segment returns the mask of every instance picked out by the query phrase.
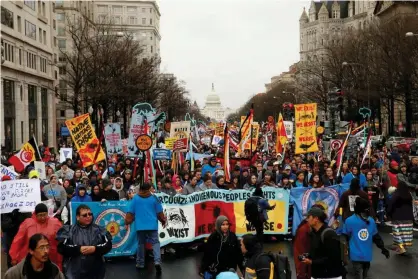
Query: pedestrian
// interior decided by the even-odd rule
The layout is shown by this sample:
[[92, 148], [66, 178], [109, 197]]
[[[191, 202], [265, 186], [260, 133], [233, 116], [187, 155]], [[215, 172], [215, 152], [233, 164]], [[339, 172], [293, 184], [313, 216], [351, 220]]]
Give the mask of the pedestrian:
[[326, 223], [327, 215], [323, 210], [317, 207], [312, 207], [306, 214], [308, 224], [309, 224], [312, 229], [310, 237], [310, 250], [308, 256], [300, 255], [302, 256], [299, 260], [304, 263], [311, 266], [311, 276], [315, 279], [326, 278], [341, 279], [346, 273], [341, 256], [341, 244], [335, 231], [329, 228]]
[[166, 224], [166, 218], [163, 213], [163, 208], [158, 198], [151, 193], [151, 183], [144, 183], [140, 188], [138, 194], [134, 196], [130, 204], [130, 207], [125, 218], [125, 224], [130, 225], [135, 220], [135, 229], [137, 233], [138, 245], [136, 263], [136, 267], [140, 269], [145, 268], [145, 252], [144, 250], [146, 241], [150, 242], [152, 246], [154, 258], [154, 263], [157, 274], [161, 274], [162, 270], [161, 265], [161, 255], [158, 231], [158, 222], [159, 220], [164, 228]]
[[63, 265], [63, 271], [67, 279], [104, 279], [106, 270], [103, 256], [109, 252], [112, 248], [112, 237], [106, 229], [93, 223], [93, 214], [87, 205], [81, 203], [76, 210], [76, 224], [72, 225], [64, 225], [58, 232], [56, 237], [59, 242], [58, 247], [58, 251], [64, 256]]
[[4, 278], [7, 279], [36, 279], [40, 278], [45, 279], [64, 279], [64, 276], [59, 269], [57, 265], [50, 261], [49, 257], [50, 245], [48, 238], [44, 235], [39, 233], [32, 235], [29, 239], [28, 252], [24, 259], [16, 265], [8, 270], [7, 271]]
[[256, 235], [248, 234], [243, 236], [241, 240], [241, 250], [245, 258], [244, 275], [244, 279], [267, 279], [274, 278], [274, 266], [268, 254], [263, 255], [262, 243]]
[[355, 200], [355, 214], [346, 219], [343, 229], [343, 234], [346, 235], [349, 240], [349, 257], [353, 265], [355, 275], [355, 279], [359, 279], [368, 278], [368, 272], [370, 268], [370, 262], [372, 261], [373, 247], [373, 243], [375, 243], [377, 247], [381, 249], [383, 255], [388, 259], [390, 255], [389, 252], [386, 248], [382, 239], [378, 232], [374, 219], [369, 216], [370, 209], [370, 205], [368, 200], [358, 197]]
[[54, 213], [56, 213], [56, 216], [60, 216], [61, 213], [66, 204], [67, 200], [67, 194], [63, 186], [59, 185], [58, 182], [58, 176], [54, 174], [50, 176], [50, 182], [48, 185], [44, 186], [43, 190], [42, 190], [46, 197], [54, 201]]
[[230, 223], [227, 217], [221, 215], [216, 219], [215, 224], [216, 230], [210, 235], [205, 244], [204, 253], [201, 263], [200, 270], [200, 274], [206, 279], [214, 279], [219, 273], [233, 270], [236, 271], [238, 266], [242, 272], [243, 256], [240, 248], [240, 244], [236, 235], [230, 231]]
[[55, 239], [56, 234], [62, 226], [61, 222], [56, 218], [48, 216], [48, 208], [45, 204], [41, 203], [36, 205], [35, 210], [31, 218], [26, 219], [20, 226], [18, 232], [14, 238], [9, 252], [12, 261], [12, 265], [16, 265], [25, 258], [28, 252], [27, 240], [33, 236], [33, 235], [41, 233], [48, 238], [50, 247], [49, 254], [51, 261], [55, 264], [62, 270], [62, 258], [57, 249], [58, 242]]
[[112, 201], [118, 201], [119, 199], [119, 193], [112, 189], [113, 185], [112, 185], [110, 180], [106, 178], [102, 180], [102, 185], [103, 189], [101, 190], [99, 194], [101, 202]]
[[396, 191], [392, 195], [387, 212], [387, 215], [391, 217], [392, 221], [393, 244], [396, 251], [400, 254], [406, 253], [406, 248], [412, 246], [413, 242], [413, 222], [414, 218], [413, 213], [413, 199], [411, 194], [407, 185], [404, 181], [399, 181]]

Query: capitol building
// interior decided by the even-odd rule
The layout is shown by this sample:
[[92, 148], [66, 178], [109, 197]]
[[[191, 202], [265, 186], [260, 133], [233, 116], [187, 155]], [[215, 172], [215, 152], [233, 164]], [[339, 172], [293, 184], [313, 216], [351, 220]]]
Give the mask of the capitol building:
[[207, 96], [205, 103], [205, 104], [202, 110], [202, 114], [209, 118], [218, 122], [225, 121], [226, 117], [230, 114], [234, 112], [232, 109], [228, 108], [224, 108], [221, 103], [220, 97], [216, 94], [214, 87], [214, 84], [212, 84], [212, 89], [211, 93]]

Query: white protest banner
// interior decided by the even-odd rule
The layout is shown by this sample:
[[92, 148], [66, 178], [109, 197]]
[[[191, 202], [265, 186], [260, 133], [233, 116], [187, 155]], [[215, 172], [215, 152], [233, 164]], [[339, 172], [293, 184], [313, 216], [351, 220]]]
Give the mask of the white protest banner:
[[65, 162], [67, 158], [72, 159], [72, 155], [73, 149], [71, 148], [61, 148], [60, 151], [60, 163]]
[[190, 121], [182, 121], [180, 122], [171, 122], [170, 131], [170, 138], [174, 138], [178, 139], [187, 138], [187, 140], [190, 136], [191, 127]]
[[24, 179], [20, 180], [16, 180], [4, 181], [1, 184], [1, 196], [0, 205], [1, 213], [11, 213], [14, 209], [18, 209], [22, 212], [33, 212], [37, 204], [41, 202], [40, 185], [40, 180], [36, 179]]
[[117, 154], [122, 154], [122, 148], [121, 131], [120, 124], [116, 123], [107, 123], [105, 126], [105, 139], [107, 155], [110, 156], [116, 153]]
[[291, 121], [283, 121], [285, 128], [287, 137], [289, 142], [292, 142], [294, 130], [293, 122]]
[[35, 171], [36, 169], [39, 173], [41, 179], [46, 179], [46, 173], [45, 166], [45, 162], [39, 161], [35, 161], [34, 163]]
[[0, 164], [0, 178], [4, 176], [4, 175], [8, 175], [12, 180], [16, 180], [19, 175], [18, 173], [17, 173], [9, 167], [7, 167], [3, 165]]

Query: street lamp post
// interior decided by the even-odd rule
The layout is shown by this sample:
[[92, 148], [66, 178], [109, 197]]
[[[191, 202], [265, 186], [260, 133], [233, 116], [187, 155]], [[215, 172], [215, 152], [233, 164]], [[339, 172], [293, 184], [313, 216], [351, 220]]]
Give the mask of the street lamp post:
[[411, 37], [418, 36], [418, 34], [416, 34], [412, 32], [408, 32], [404, 35], [407, 37]]

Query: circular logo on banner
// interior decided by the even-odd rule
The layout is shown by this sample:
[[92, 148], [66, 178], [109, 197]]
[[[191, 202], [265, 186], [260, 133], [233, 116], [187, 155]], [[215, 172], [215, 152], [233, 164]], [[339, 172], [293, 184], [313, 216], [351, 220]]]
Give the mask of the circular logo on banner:
[[152, 145], [152, 138], [148, 135], [144, 134], [139, 136], [138, 137], [136, 140], [136, 144], [137, 148], [141, 151], [146, 151], [150, 149]]
[[325, 130], [324, 127], [320, 126], [318, 126], [317, 129], [316, 128], [318, 134], [323, 134]]
[[331, 147], [333, 150], [339, 150], [341, 148], [342, 144], [342, 142], [338, 140], [334, 140], [333, 142], [332, 140]]
[[358, 238], [362, 241], [366, 241], [369, 237], [369, 233], [367, 229], [361, 229], [358, 233]]
[[122, 246], [128, 239], [130, 234], [130, 225], [127, 230], [125, 227], [125, 213], [118, 209], [109, 209], [104, 211], [99, 215], [95, 221], [95, 224], [106, 228], [106, 229], [112, 236], [112, 248], [118, 248]]
[[171, 122], [167, 121], [164, 126], [164, 128], [165, 132], [169, 133], [171, 128]]

